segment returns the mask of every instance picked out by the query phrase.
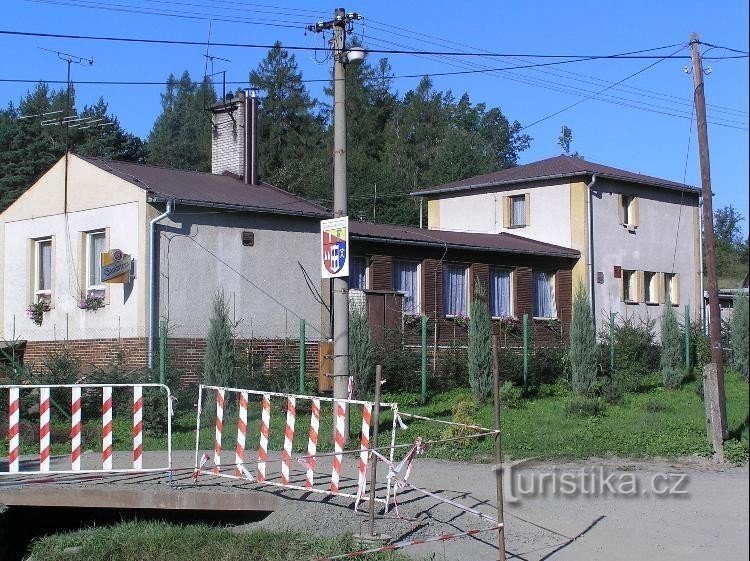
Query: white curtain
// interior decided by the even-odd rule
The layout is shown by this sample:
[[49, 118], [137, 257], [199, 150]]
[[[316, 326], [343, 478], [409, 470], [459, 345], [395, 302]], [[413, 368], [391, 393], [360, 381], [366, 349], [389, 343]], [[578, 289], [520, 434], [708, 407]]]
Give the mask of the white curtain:
[[550, 272], [534, 272], [534, 317], [548, 318], [552, 318], [556, 317], [556, 312], [553, 281], [554, 279], [554, 274]]
[[443, 310], [445, 315], [449, 316], [462, 315], [467, 316], [466, 299], [466, 275], [467, 267], [460, 265], [452, 265], [448, 264], [443, 266]]
[[407, 314], [419, 314], [418, 303], [418, 264], [415, 262], [401, 261], [393, 261], [393, 287], [395, 291], [400, 292], [404, 295], [403, 302], [403, 312]]
[[350, 257], [349, 272], [349, 288], [362, 290], [367, 288], [366, 285], [366, 273], [367, 261], [365, 257], [357, 256], [359, 257]]
[[525, 225], [525, 197], [521, 196], [517, 197], [511, 197], [512, 207], [512, 225], [517, 226], [521, 225]]
[[501, 269], [491, 269], [490, 274], [490, 309], [492, 317], [506, 317], [511, 316], [511, 299], [510, 276], [510, 271]]
[[39, 255], [39, 267], [38, 290], [51, 290], [51, 264], [52, 248], [51, 241], [46, 241], [38, 243]]

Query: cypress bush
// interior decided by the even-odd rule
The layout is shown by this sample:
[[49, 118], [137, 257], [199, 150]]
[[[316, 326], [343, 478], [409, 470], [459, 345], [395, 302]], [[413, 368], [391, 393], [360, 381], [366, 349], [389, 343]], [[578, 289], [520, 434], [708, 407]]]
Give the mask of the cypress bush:
[[660, 363], [664, 386], [669, 389], [675, 389], [679, 387], [682, 381], [682, 369], [683, 351], [681, 343], [681, 333], [673, 307], [669, 299], [665, 304], [665, 308], [661, 318], [661, 356]]
[[484, 400], [492, 395], [493, 383], [492, 360], [492, 328], [487, 299], [486, 291], [477, 278], [470, 310], [470, 317], [468, 333], [468, 360], [469, 382], [476, 400]]
[[732, 363], [746, 382], [748, 381], [749, 355], [748, 347], [749, 341], [748, 333], [749, 327], [749, 318], [750, 314], [748, 296], [740, 294], [735, 297], [733, 307], [733, 312], [730, 323], [731, 327], [731, 335]]
[[361, 400], [374, 385], [373, 353], [374, 351], [366, 312], [357, 306], [350, 308], [349, 317], [349, 371], [354, 379], [354, 395]]
[[574, 393], [579, 396], [585, 396], [591, 393], [597, 374], [597, 346], [592, 314], [589, 303], [588, 293], [583, 283], [579, 281], [574, 298], [572, 321], [570, 331], [570, 350], [569, 354], [571, 369], [571, 383]]
[[222, 290], [218, 290], [213, 297], [212, 312], [209, 323], [206, 352], [204, 357], [203, 374], [203, 380], [206, 385], [227, 386], [232, 385], [235, 362], [234, 343], [233, 339], [232, 326], [229, 316], [229, 307]]

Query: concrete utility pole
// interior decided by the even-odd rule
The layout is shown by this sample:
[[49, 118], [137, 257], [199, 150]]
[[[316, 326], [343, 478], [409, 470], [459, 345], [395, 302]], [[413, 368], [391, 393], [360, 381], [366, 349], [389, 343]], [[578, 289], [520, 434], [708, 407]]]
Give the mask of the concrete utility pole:
[[[694, 98], [696, 114], [701, 174], [703, 216], [708, 278], [708, 293], [710, 317], [709, 328], [712, 358], [715, 368], [708, 368], [704, 377], [705, 396], [707, 411], [716, 410], [718, 414], [714, 417], [709, 415], [709, 430], [719, 436], [712, 439], [715, 447], [727, 437], [726, 405], [725, 399], [719, 304], [716, 270], [715, 239], [713, 225], [712, 194], [710, 172], [710, 164], [704, 91], [704, 72], [699, 48], [700, 44], [698, 34], [692, 33], [690, 42], [692, 53], [692, 70], [694, 82]], [[720, 449], [713, 450], [719, 457], [723, 456], [723, 444]], [[713, 405], [708, 401], [714, 401]]]
[[[332, 51], [334, 70], [334, 92], [333, 205], [334, 218], [347, 216], [347, 182], [345, 86], [345, 65], [351, 62], [361, 62], [364, 52], [358, 51], [359, 56], [350, 58], [345, 46], [347, 28], [353, 21], [362, 19], [361, 15], [354, 13], [347, 14], [343, 8], [337, 8], [331, 21], [317, 23], [306, 28], [310, 31], [319, 32], [326, 30], [333, 30]], [[348, 277], [332, 278], [334, 366], [333, 370], [334, 382], [334, 398], [343, 399], [348, 398], [348, 361], [349, 353], [348, 336], [349, 332], [348, 321], [349, 311], [348, 292], [349, 286]], [[347, 442], [349, 438], [348, 408], [344, 438]]]

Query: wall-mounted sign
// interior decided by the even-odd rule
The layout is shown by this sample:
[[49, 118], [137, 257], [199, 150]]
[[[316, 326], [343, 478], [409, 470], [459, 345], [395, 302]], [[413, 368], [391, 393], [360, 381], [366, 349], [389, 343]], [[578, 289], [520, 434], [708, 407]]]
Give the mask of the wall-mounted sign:
[[118, 249], [113, 249], [109, 251], [101, 253], [101, 281], [108, 283], [126, 283], [130, 282], [130, 276], [132, 260], [130, 255], [124, 253]]
[[345, 277], [349, 275], [348, 240], [348, 217], [340, 217], [321, 221], [321, 239], [322, 247], [321, 251], [322, 263], [322, 278], [328, 278]]

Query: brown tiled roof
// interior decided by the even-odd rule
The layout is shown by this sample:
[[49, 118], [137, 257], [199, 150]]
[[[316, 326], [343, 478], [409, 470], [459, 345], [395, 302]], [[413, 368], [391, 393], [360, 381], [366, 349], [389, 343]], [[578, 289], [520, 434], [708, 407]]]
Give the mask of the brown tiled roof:
[[118, 177], [146, 190], [149, 195], [158, 199], [174, 199], [177, 203], [268, 213], [298, 215], [323, 218], [331, 216], [326, 209], [303, 198], [268, 184], [248, 185], [235, 177], [198, 172], [172, 169], [126, 162], [79, 156], [86, 161]]
[[490, 234], [423, 229], [402, 226], [350, 221], [350, 238], [356, 240], [399, 244], [450, 247], [450, 248], [498, 253], [530, 254], [569, 258], [580, 258], [580, 252], [574, 249], [541, 242], [506, 233]]
[[697, 191], [696, 187], [663, 179], [640, 174], [568, 156], [562, 155], [543, 160], [490, 173], [452, 182], [411, 193], [412, 195], [423, 196], [509, 185], [538, 180], [564, 178], [570, 178], [595, 174], [599, 177], [650, 186], [685, 191]]

